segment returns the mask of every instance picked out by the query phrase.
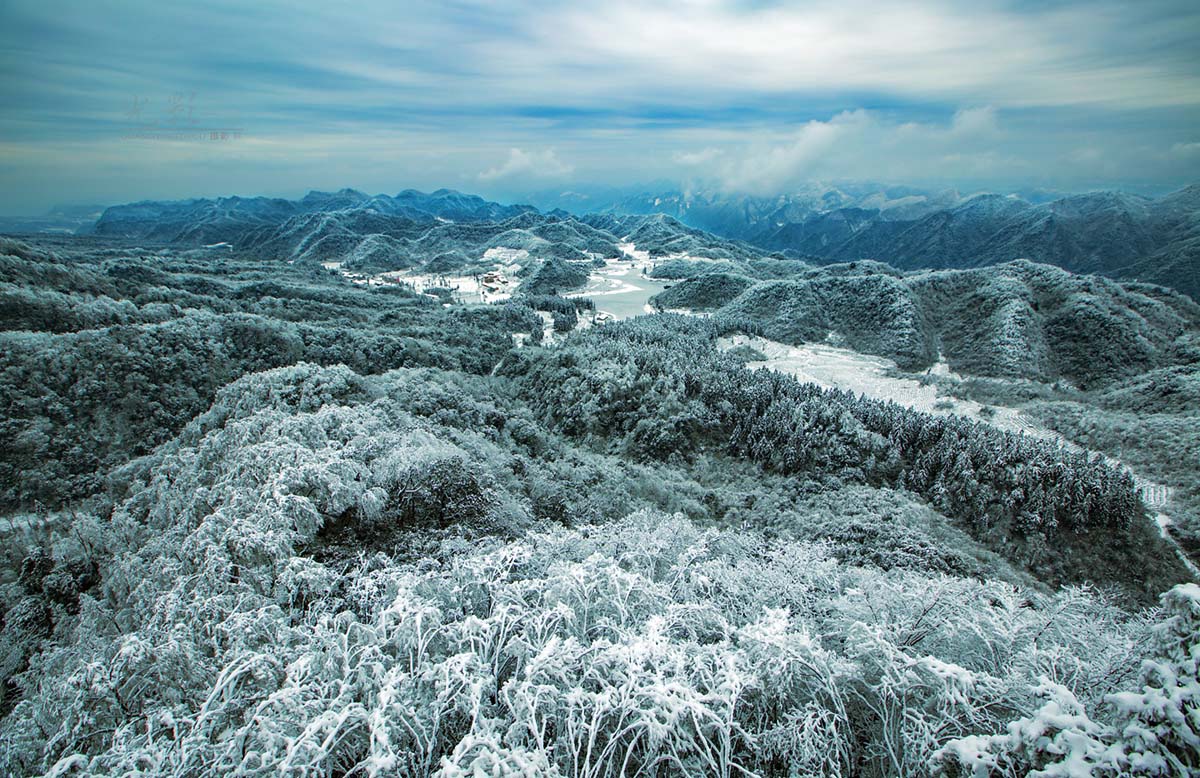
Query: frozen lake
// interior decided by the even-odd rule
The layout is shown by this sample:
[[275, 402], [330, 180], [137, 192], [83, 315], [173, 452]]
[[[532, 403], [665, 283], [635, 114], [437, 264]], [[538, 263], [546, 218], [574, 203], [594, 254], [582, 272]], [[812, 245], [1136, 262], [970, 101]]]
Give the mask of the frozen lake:
[[565, 296], [569, 298], [583, 297], [592, 298], [598, 311], [607, 313], [615, 319], [624, 319], [652, 312], [647, 300], [670, 286], [672, 282], [648, 278], [642, 274], [650, 265], [649, 261], [635, 260], [609, 260], [605, 267], [592, 273], [586, 286]]

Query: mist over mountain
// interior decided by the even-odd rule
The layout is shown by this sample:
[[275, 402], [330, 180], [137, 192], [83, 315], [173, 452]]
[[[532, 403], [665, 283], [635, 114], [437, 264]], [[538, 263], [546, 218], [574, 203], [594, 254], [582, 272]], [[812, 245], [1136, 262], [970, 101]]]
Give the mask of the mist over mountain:
[[89, 228], [100, 216], [104, 210], [104, 205], [55, 205], [42, 215], [14, 217], [0, 215], [0, 233], [31, 234], [72, 234], [80, 230]]

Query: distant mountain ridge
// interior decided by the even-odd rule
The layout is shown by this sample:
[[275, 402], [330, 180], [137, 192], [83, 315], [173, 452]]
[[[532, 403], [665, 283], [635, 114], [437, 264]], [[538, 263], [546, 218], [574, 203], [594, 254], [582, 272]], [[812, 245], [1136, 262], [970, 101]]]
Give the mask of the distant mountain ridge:
[[89, 227], [97, 220], [105, 207], [100, 205], [56, 205], [43, 214], [31, 216], [0, 216], [0, 233], [23, 234], [72, 234], [83, 228]]
[[531, 205], [505, 205], [446, 188], [427, 193], [408, 188], [395, 195], [367, 195], [351, 188], [332, 192], [313, 191], [298, 200], [261, 197], [230, 197], [173, 201], [145, 201], [106, 208], [90, 232], [98, 236], [152, 241], [192, 247], [225, 243], [240, 254], [272, 261], [342, 263], [351, 269], [376, 271], [424, 267], [439, 273], [466, 269], [478, 270], [495, 263], [488, 251], [502, 249], [536, 261], [592, 262], [624, 255], [619, 243], [631, 243], [652, 256], [693, 255], [715, 258], [751, 260], [769, 253], [748, 244], [717, 237], [660, 214], [637, 216], [603, 214], [582, 219], [558, 208], [543, 213]]
[[929, 192], [897, 187], [855, 189], [810, 187], [796, 193], [767, 197], [726, 194], [667, 192], [626, 197], [610, 202], [577, 200], [600, 213], [667, 214], [686, 225], [760, 247], [826, 263], [874, 259], [904, 270], [923, 268], [944, 269], [980, 267], [1021, 259], [1055, 265], [1077, 273], [1094, 273], [1118, 279], [1135, 279], [1168, 286], [1200, 300], [1200, 184], [1157, 198], [1107, 191], [1048, 198], [993, 194], [962, 195], [955, 191]]
[[395, 270], [436, 262], [444, 271], [478, 263], [490, 248], [522, 251], [532, 258], [582, 261], [620, 255], [616, 237], [567, 216], [539, 214], [533, 210], [505, 218], [455, 221], [442, 217], [432, 220], [415, 219], [405, 214], [385, 214], [372, 209], [351, 209], [298, 214], [280, 224], [248, 231], [233, 245], [236, 251], [263, 259], [296, 262], [343, 262], [356, 269]]
[[[1023, 259], [1081, 273], [1160, 284], [1200, 299], [1200, 184], [1157, 198], [1107, 191], [1057, 197], [980, 194], [965, 196], [954, 190], [928, 192], [906, 187], [812, 185], [794, 193], [769, 197], [683, 192], [591, 199], [574, 192], [537, 199], [545, 214], [532, 205], [506, 205], [448, 189], [425, 193], [410, 188], [393, 195], [368, 195], [355, 189], [309, 193], [299, 200], [259, 197], [140, 202], [106, 208], [91, 230], [94, 234], [196, 246], [223, 242], [246, 247], [275, 247], [279, 241], [308, 249], [327, 237], [308, 257], [338, 260], [363, 238], [373, 234], [411, 242], [437, 223], [498, 223], [532, 214], [610, 233], [602, 241], [621, 235], [635, 235], [639, 248], [652, 248], [655, 256], [682, 254], [729, 260], [774, 253], [819, 264], [875, 259], [901, 270], [978, 268]], [[391, 243], [378, 237], [366, 253], [384, 257]], [[576, 216], [558, 209], [567, 204]], [[434, 245], [420, 247], [440, 253]]]
[[108, 207], [90, 230], [95, 235], [151, 240], [193, 246], [236, 241], [252, 230], [279, 225], [298, 215], [348, 210], [404, 217], [421, 223], [445, 219], [456, 221], [498, 221], [536, 210], [533, 206], [500, 204], [449, 189], [440, 189], [428, 194], [409, 188], [394, 195], [368, 195], [357, 190], [347, 188], [332, 192], [312, 191], [298, 200], [261, 197], [229, 197], [172, 201], [146, 201]]

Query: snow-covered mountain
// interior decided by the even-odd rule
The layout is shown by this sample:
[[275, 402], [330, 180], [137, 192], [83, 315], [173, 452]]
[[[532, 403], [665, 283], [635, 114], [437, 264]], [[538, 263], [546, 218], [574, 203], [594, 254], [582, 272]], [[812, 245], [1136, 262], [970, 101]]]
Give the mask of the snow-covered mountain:
[[[874, 259], [902, 269], [980, 267], [1023, 258], [1083, 273], [1099, 273], [1113, 278], [1147, 280], [1200, 298], [1200, 186], [1193, 186], [1156, 199], [1112, 190], [1055, 197], [1039, 191], [1022, 196], [987, 193], [965, 196], [955, 191], [929, 192], [903, 187], [813, 185], [794, 192], [768, 197], [711, 192], [668, 191], [610, 199], [574, 200], [595, 212], [669, 215], [686, 225], [776, 251], [832, 262]], [[541, 206], [555, 201], [551, 197], [533, 198]]]
[[192, 245], [203, 245], [222, 241], [233, 242], [250, 230], [280, 224], [297, 215], [343, 211], [358, 211], [406, 217], [415, 221], [435, 221], [439, 219], [454, 221], [500, 220], [535, 210], [531, 206], [503, 205], [449, 189], [440, 189], [429, 194], [408, 188], [395, 195], [371, 195], [349, 188], [333, 192], [312, 191], [299, 200], [259, 197], [229, 197], [175, 201], [145, 201], [106, 208], [91, 230], [97, 235], [126, 237]]

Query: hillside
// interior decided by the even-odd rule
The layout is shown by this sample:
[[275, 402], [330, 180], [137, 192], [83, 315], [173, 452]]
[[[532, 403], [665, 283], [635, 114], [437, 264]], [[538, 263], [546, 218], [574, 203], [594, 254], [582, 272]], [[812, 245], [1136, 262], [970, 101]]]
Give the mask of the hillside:
[[966, 374], [1053, 382], [1062, 379], [1087, 389], [1167, 366], [1197, 364], [1193, 346], [1200, 324], [1200, 306], [1184, 296], [1150, 285], [1124, 284], [1090, 276], [1076, 276], [1057, 268], [1021, 261], [972, 270], [899, 272], [879, 263], [854, 263], [811, 269], [787, 280], [761, 280], [751, 283], [740, 275], [700, 273], [679, 283], [653, 300], [659, 307], [704, 309], [754, 326], [771, 339], [791, 344], [832, 340], [862, 352], [887, 356], [908, 370], [926, 369], [944, 358], [951, 370]]

